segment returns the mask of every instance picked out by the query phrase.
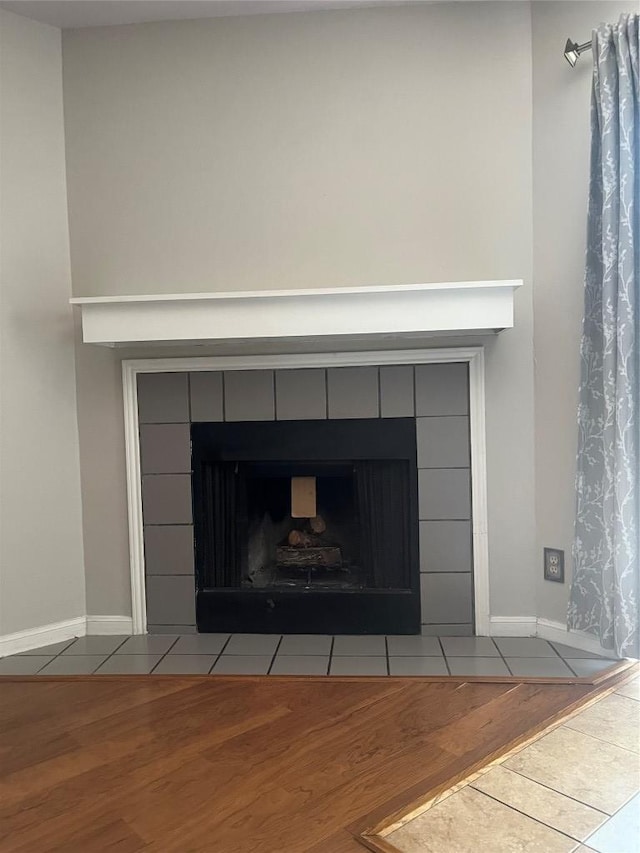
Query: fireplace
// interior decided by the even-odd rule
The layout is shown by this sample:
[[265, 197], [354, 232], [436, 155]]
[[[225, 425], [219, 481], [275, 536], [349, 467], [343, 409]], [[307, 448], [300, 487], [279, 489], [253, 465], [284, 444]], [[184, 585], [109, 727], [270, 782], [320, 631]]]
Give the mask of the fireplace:
[[[152, 634], [228, 630], [221, 626], [246, 626], [245, 631], [271, 630], [279, 634], [279, 620], [301, 632], [379, 631], [382, 624], [397, 633], [412, 631], [419, 614], [422, 633], [472, 634], [473, 630], [475, 532], [472, 538], [470, 461], [474, 459], [469, 417], [469, 371], [462, 362], [298, 369], [208, 370], [140, 373], [137, 380], [142, 528], [136, 526], [143, 577], [133, 594], [142, 592], [144, 624]], [[390, 502], [377, 519], [364, 513], [367, 495], [377, 485]], [[303, 536], [302, 556], [299, 545], [289, 541], [293, 531]], [[215, 547], [227, 549], [224, 561], [216, 560]], [[316, 506], [298, 505], [311, 494]], [[224, 515], [225, 501], [234, 511]], [[406, 509], [396, 496], [406, 496]], [[475, 477], [476, 491], [484, 475]]]
[[417, 487], [416, 425], [412, 418], [225, 423], [199, 423], [191, 425], [193, 505], [195, 543], [196, 619], [198, 631], [373, 633], [416, 633], [420, 625]]

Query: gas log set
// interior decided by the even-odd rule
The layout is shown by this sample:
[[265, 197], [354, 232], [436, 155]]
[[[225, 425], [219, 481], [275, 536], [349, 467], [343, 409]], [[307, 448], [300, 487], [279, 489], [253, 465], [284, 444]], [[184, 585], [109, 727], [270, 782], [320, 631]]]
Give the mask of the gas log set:
[[326, 523], [321, 515], [316, 515], [306, 520], [306, 524], [290, 531], [287, 538], [287, 545], [277, 545], [276, 550], [276, 562], [278, 567], [290, 569], [297, 568], [304, 570], [320, 568], [329, 569], [340, 569], [343, 563], [341, 550], [339, 546], [328, 543], [326, 535]]

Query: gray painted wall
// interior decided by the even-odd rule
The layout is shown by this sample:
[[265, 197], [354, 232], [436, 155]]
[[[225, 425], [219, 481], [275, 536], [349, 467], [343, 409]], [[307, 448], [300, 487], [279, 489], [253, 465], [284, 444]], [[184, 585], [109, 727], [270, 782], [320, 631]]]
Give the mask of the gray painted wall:
[[[489, 278], [524, 278], [516, 300], [516, 328], [487, 343], [487, 436], [491, 595], [494, 615], [530, 615], [535, 597], [533, 407], [531, 111], [530, 10], [526, 2], [431, 5], [173, 23], [74, 31], [64, 33], [65, 112], [74, 291], [77, 295], [340, 285]], [[124, 459], [119, 358], [161, 355], [161, 350], [103, 351], [77, 346], [87, 597], [92, 613], [130, 614]], [[209, 354], [210, 349], [164, 349], [166, 355]], [[431, 344], [455, 345], [453, 338]]]
[[71, 278], [65, 178], [61, 36], [58, 30], [0, 9], [0, 156], [0, 238], [2, 245], [0, 264], [0, 479], [2, 515], [0, 521], [0, 635], [14, 633], [85, 615], [85, 599], [73, 329], [70, 305]]
[[191, 630], [195, 627], [195, 602], [191, 484], [190, 421], [249, 421], [405, 417], [416, 417], [421, 588], [423, 633], [430, 634], [473, 634], [473, 591], [471, 545], [469, 401], [467, 364], [460, 363], [427, 365], [212, 373], [141, 374], [138, 378], [138, 393], [145, 550], [147, 617], [150, 631]]

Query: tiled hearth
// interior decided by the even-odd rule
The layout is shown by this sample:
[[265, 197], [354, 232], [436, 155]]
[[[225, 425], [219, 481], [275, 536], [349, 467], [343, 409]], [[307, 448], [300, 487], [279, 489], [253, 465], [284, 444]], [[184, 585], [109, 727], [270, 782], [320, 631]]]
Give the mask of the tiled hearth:
[[398, 636], [263, 635], [259, 634], [186, 634], [182, 635], [87, 636], [0, 659], [0, 675], [149, 674], [275, 675], [396, 676], [454, 676], [591, 677], [611, 666], [613, 661], [587, 652], [535, 638], [506, 638]]

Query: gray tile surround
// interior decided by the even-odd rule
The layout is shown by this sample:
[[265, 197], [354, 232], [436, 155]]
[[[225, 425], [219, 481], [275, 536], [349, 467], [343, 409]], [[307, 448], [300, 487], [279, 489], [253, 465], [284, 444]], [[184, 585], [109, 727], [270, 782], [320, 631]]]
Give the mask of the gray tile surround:
[[140, 424], [140, 453], [142, 474], [158, 474], [191, 473], [191, 467], [190, 426], [186, 424]]
[[469, 410], [468, 383], [468, 372], [466, 363], [447, 363], [437, 364], [415, 365], [416, 411], [416, 416], [444, 416], [467, 415]]
[[380, 416], [384, 418], [411, 417], [415, 416], [415, 394], [414, 371], [412, 366], [384, 366], [380, 368]]
[[472, 556], [472, 536], [471, 521], [424, 520], [419, 522], [420, 550], [420, 566], [421, 572], [470, 572]]
[[342, 367], [327, 369], [328, 417], [334, 419], [354, 419], [378, 418], [380, 413], [379, 402], [379, 394], [378, 367]]
[[192, 524], [191, 479], [190, 474], [151, 474], [142, 476], [142, 491], [143, 517], [145, 525], [180, 524]]
[[423, 575], [421, 585], [422, 617], [425, 622], [430, 624], [447, 623], [471, 623], [473, 611], [472, 588], [468, 575], [459, 573], [435, 573]]
[[139, 420], [141, 424], [150, 423], [187, 423], [189, 420], [188, 373], [161, 373], [139, 374], [137, 378]]
[[223, 376], [222, 372], [202, 371], [189, 374], [190, 413], [192, 422], [220, 422], [224, 420], [223, 384]]
[[195, 629], [195, 607], [188, 600], [193, 594], [193, 531], [188, 450], [189, 421], [245, 421], [340, 418], [417, 417], [421, 585], [424, 599], [435, 590], [436, 598], [423, 613], [423, 634], [438, 634], [446, 625], [452, 634], [473, 634], [473, 588], [471, 543], [467, 364], [462, 363], [345, 368], [148, 374], [139, 376], [143, 506], [147, 587], [147, 620], [151, 631], [179, 633]]
[[418, 492], [419, 520], [465, 520], [470, 519], [471, 512], [470, 497], [470, 473], [468, 469], [418, 469]]
[[183, 575], [194, 576], [194, 548], [193, 529], [192, 525], [171, 525], [157, 526], [149, 525], [144, 528], [146, 575]]
[[149, 621], [154, 624], [195, 624], [195, 577], [191, 575], [147, 575], [146, 582], [147, 616]]
[[[560, 654], [545, 640], [533, 639], [535, 657], [509, 657], [500, 655], [499, 645], [518, 638], [455, 637], [390, 636], [266, 635], [187, 634], [180, 636], [156, 635], [107, 637], [93, 636], [56, 644], [61, 647], [57, 654], [42, 654], [47, 647], [0, 659], [0, 674], [9, 676], [38, 675], [46, 676], [139, 674], [182, 675], [321, 675], [375, 675], [420, 676], [506, 676], [564, 678], [576, 676], [592, 677], [613, 665], [615, 661], [565, 646]], [[86, 654], [87, 649], [108, 653]]]
[[418, 468], [470, 468], [470, 450], [469, 421], [468, 417], [449, 416], [447, 417], [420, 417], [416, 419], [417, 456]]
[[327, 418], [327, 398], [326, 371], [322, 369], [277, 370], [275, 375], [276, 411], [278, 420], [321, 420]]
[[237, 422], [250, 421], [273, 421], [275, 416], [274, 377], [273, 370], [258, 370], [256, 371], [228, 371], [224, 375], [225, 420]]

